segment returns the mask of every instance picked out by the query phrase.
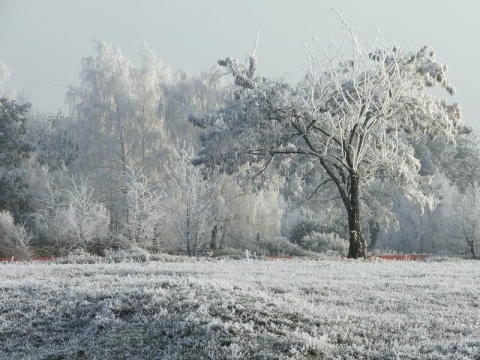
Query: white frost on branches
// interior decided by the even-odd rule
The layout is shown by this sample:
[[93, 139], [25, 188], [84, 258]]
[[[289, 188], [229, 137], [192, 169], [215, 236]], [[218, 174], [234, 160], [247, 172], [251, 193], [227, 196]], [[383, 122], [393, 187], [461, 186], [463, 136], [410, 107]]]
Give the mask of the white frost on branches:
[[473, 258], [478, 258], [480, 251], [480, 186], [478, 182], [470, 185], [465, 189], [465, 193], [460, 195], [459, 203], [457, 203], [457, 217], [458, 225], [463, 236], [462, 236], [469, 252], [470, 252]]
[[67, 241], [75, 247], [85, 247], [91, 244], [95, 241], [101, 241], [105, 239], [109, 232], [109, 214], [104, 204], [95, 201], [93, 197], [93, 189], [89, 190], [87, 186], [87, 181], [83, 181], [79, 184], [72, 180], [72, 186], [66, 190], [66, 195], [69, 205], [64, 214], [65, 218], [66, 235]]
[[159, 242], [158, 236], [161, 228], [165, 226], [167, 221], [167, 217], [165, 209], [165, 194], [151, 184], [148, 178], [144, 175], [142, 170], [128, 169], [124, 176], [125, 187], [127, 194], [127, 219], [124, 225], [125, 233], [129, 240], [138, 245], [153, 245]]
[[0, 211], [0, 253], [3, 256], [9, 256], [27, 259], [31, 256], [30, 248], [29, 246], [33, 236], [27, 230], [23, 224], [15, 224], [12, 214], [8, 210]]
[[199, 159], [212, 166], [220, 165], [225, 172], [238, 172], [245, 163], [253, 179], [262, 186], [269, 176], [266, 168], [273, 165], [288, 178], [293, 178], [297, 183], [296, 188], [309, 189], [314, 193], [323, 187], [337, 192], [347, 213], [350, 236], [350, 257], [364, 257], [365, 244], [361, 234], [361, 210], [365, 192], [378, 180], [390, 182], [402, 190], [406, 198], [417, 201], [422, 208], [432, 209], [435, 205], [435, 198], [424, 191], [429, 178], [420, 176], [420, 162], [415, 156], [412, 145], [419, 135], [425, 134], [432, 138], [441, 136], [453, 143], [457, 134], [470, 132], [471, 128], [463, 123], [459, 104], [449, 104], [425, 91], [432, 87], [444, 88], [451, 95], [455, 91], [446, 78], [447, 68], [436, 60], [434, 50], [427, 46], [414, 53], [380, 39], [364, 47], [347, 26], [354, 55], [347, 55], [342, 47], [333, 42], [317, 51], [308, 45], [309, 69], [306, 78], [294, 88], [281, 80], [272, 80], [251, 75], [247, 66], [229, 58], [218, 62], [234, 75], [237, 87], [232, 101], [200, 125], [209, 129], [202, 139], [204, 146]]
[[213, 201], [213, 196], [214, 184], [206, 179], [201, 166], [195, 166], [191, 163], [195, 155], [192, 147], [186, 148], [184, 146], [179, 152], [175, 151], [171, 168], [166, 168], [169, 178], [169, 193], [171, 197], [169, 203], [169, 213], [178, 231], [180, 239], [184, 249], [188, 255], [193, 256], [199, 251], [204, 249], [208, 240], [208, 232], [211, 221], [211, 209]]
[[1, 62], [0, 63], [0, 85], [1, 85], [10, 77], [10, 73], [11, 73], [10, 69], [5, 63]]

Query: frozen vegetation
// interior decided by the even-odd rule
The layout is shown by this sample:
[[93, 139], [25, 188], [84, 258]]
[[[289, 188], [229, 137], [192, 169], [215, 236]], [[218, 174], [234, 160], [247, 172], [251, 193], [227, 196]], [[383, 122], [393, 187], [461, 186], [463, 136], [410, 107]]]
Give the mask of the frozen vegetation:
[[360, 40], [338, 11], [346, 41], [308, 42], [304, 77], [297, 82], [263, 76], [257, 67], [256, 47], [244, 61], [226, 57], [204, 73], [192, 76], [183, 70], [176, 71], [146, 46], [142, 48], [138, 60], [130, 60], [116, 45], [99, 40], [93, 41], [93, 52], [80, 60], [79, 83], [66, 92], [69, 114], [43, 113], [1, 87], [12, 71], [0, 61], [0, 258], [23, 258], [61, 256], [81, 250], [102, 256], [109, 249], [143, 248], [151, 251], [194, 256], [206, 254], [225, 255], [225, 249], [242, 252], [246, 249], [265, 255], [301, 255], [306, 252], [324, 253], [333, 251], [354, 258], [365, 258], [367, 253], [392, 252], [479, 257], [480, 249], [480, 141], [463, 117], [460, 105], [443, 96], [456, 94], [446, 67], [428, 45], [417, 50], [385, 40], [380, 36], [368, 42]]
[[[42, 113], [0, 87], [0, 258], [63, 257], [52, 263], [0, 263], [0, 359], [361, 359], [452, 359], [480, 359], [480, 268], [476, 261], [386, 262], [366, 259], [367, 252], [379, 254], [383, 251], [437, 255], [466, 255], [477, 258], [480, 251], [480, 141], [463, 118], [460, 105], [446, 100], [437, 89], [454, 96], [455, 91], [433, 49], [427, 46], [415, 50], [378, 38], [368, 43], [361, 41], [337, 11], [346, 36], [346, 48], [335, 42], [306, 44], [308, 65], [304, 78], [294, 85], [285, 79], [264, 77], [257, 70], [256, 47], [245, 63], [228, 57], [196, 77], [173, 69], [145, 46], [138, 61], [132, 62], [114, 45], [96, 39], [92, 55], [81, 59], [80, 84], [66, 92], [70, 115]], [[8, 77], [11, 69], [0, 62], [0, 86]], [[282, 256], [284, 260], [266, 260], [266, 256]], [[190, 255], [179, 258], [161, 253]], [[342, 254], [359, 262], [340, 259]], [[311, 257], [285, 260], [286, 256]]]
[[476, 261], [456, 260], [429, 262], [386, 262], [379, 260], [356, 261], [335, 259], [325, 260], [222, 260], [175, 257], [163, 255], [140, 261], [81, 263], [94, 261], [94, 257], [72, 257], [62, 263], [0, 263], [0, 359], [329, 359], [453, 359], [477, 359], [480, 355], [480, 268]]

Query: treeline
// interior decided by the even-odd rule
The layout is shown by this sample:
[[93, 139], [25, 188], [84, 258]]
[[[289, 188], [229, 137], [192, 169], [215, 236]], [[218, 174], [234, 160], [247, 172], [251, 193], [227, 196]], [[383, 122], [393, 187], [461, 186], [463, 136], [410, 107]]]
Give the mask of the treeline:
[[[306, 189], [281, 174], [264, 170], [269, 183], [255, 189], [243, 175], [245, 168], [228, 174], [221, 171], [222, 164], [200, 164], [196, 160], [203, 130], [195, 122], [200, 117], [215, 116], [215, 111], [235, 99], [234, 85], [220, 66], [193, 77], [183, 71], [174, 71], [149, 49], [142, 49], [137, 66], [128, 59], [113, 45], [96, 40], [93, 56], [82, 59], [80, 86], [71, 88], [66, 95], [71, 115], [36, 112], [30, 105], [3, 97], [0, 106], [0, 257], [60, 255], [79, 249], [100, 254], [107, 248], [143, 247], [153, 251], [184, 253], [192, 256], [205, 253], [226, 254], [248, 250], [259, 253], [303, 255], [309, 251], [346, 253], [348, 246], [348, 227], [337, 200], [320, 189]], [[372, 251], [420, 252], [442, 254], [475, 254], [479, 245], [480, 191], [477, 183], [480, 165], [480, 153], [475, 135], [463, 135], [456, 139], [457, 147], [443, 139], [422, 137], [414, 145], [416, 156], [420, 159], [422, 175], [435, 177], [433, 182], [426, 182], [424, 186], [437, 195], [438, 203], [434, 211], [424, 213], [406, 200], [405, 195], [387, 186], [375, 186], [362, 201], [366, 210], [362, 225]], [[386, 202], [392, 205], [392, 213], [385, 216], [376, 212], [377, 204]]]

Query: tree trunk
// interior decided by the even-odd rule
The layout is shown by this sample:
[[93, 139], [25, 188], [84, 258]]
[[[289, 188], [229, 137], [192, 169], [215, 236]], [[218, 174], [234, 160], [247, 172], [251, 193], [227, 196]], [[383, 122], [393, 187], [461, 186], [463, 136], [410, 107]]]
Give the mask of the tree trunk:
[[472, 258], [476, 260], [477, 258], [474, 243], [473, 245], [473, 241], [470, 245], [470, 250], [472, 254]]
[[216, 250], [217, 248], [217, 240], [218, 224], [215, 224], [212, 230], [211, 234], [210, 249], [212, 250]]
[[228, 227], [227, 229], [227, 224], [225, 221], [221, 228], [222, 234], [219, 243], [219, 249], [225, 249], [225, 244], [227, 233]]
[[379, 233], [380, 231], [378, 223], [374, 220], [370, 220], [369, 222], [370, 238], [370, 242], [367, 248], [368, 251], [372, 251], [376, 249], [378, 247], [379, 243]]
[[189, 203], [187, 200], [186, 217], [186, 244], [187, 252], [188, 256], [193, 256], [192, 251], [192, 245], [190, 229], [190, 208]]
[[365, 241], [362, 234], [360, 218], [360, 205], [359, 182], [358, 174], [354, 173], [350, 175], [350, 186], [349, 203], [347, 207], [350, 241], [348, 257], [354, 259], [366, 257], [366, 250]]
[[[467, 232], [465, 228], [464, 222], [462, 220], [462, 228], [466, 242], [470, 249], [472, 256], [473, 259], [476, 259], [476, 254], [474, 240], [474, 234], [471, 239], [467, 236]], [[473, 234], [473, 231], [472, 232]]]

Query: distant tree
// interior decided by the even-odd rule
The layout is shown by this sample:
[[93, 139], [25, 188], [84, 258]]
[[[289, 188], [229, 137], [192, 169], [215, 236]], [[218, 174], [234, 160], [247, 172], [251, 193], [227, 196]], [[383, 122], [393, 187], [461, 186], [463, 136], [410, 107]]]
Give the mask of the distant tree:
[[79, 148], [78, 159], [75, 164], [82, 175], [92, 178], [96, 191], [103, 196], [102, 201], [107, 204], [112, 217], [111, 222], [112, 228], [121, 231], [121, 224], [125, 221], [126, 192], [122, 179], [127, 168], [143, 168], [147, 177], [159, 169], [163, 170], [163, 163], [167, 157], [165, 149], [169, 148], [164, 126], [165, 120], [161, 105], [165, 100], [165, 89], [172, 77], [170, 68], [159, 60], [155, 54], [146, 48], [141, 52], [140, 67], [133, 66], [129, 59], [114, 45], [98, 40], [94, 42], [96, 55], [82, 59], [81, 82], [79, 87], [71, 88], [67, 94], [67, 99], [79, 123], [76, 140]]
[[463, 242], [463, 235], [459, 236], [458, 218], [455, 203], [459, 201], [457, 187], [449, 182], [443, 174], [437, 173], [429, 186], [429, 190], [437, 199], [438, 203], [433, 211], [427, 211], [422, 214], [417, 204], [408, 201], [400, 192], [391, 197], [393, 204], [393, 210], [396, 215], [396, 220], [395, 231], [381, 231], [378, 235], [380, 248], [393, 250], [398, 252], [407, 253], [415, 252], [419, 253], [438, 254], [448, 255], [461, 253], [464, 249]]
[[1, 62], [0, 63], [0, 85], [6, 81], [10, 75], [10, 69], [5, 63]]
[[294, 88], [282, 80], [272, 80], [254, 75], [256, 60], [252, 55], [247, 66], [229, 58], [218, 62], [234, 76], [236, 87], [234, 98], [223, 109], [206, 118], [193, 120], [197, 125], [207, 129], [202, 138], [203, 149], [199, 161], [217, 166], [230, 173], [239, 171], [241, 166], [248, 164], [248, 174], [262, 187], [267, 180], [265, 168], [273, 166], [289, 179], [300, 179], [302, 190], [310, 189], [314, 193], [323, 187], [337, 193], [345, 210], [349, 229], [349, 258], [360, 258], [366, 255], [366, 245], [362, 230], [363, 198], [367, 188], [376, 181], [390, 182], [399, 187], [407, 199], [416, 200], [421, 207], [434, 208], [434, 198], [424, 191], [423, 182], [430, 180], [419, 175], [420, 164], [410, 141], [423, 133], [433, 138], [441, 136], [454, 143], [457, 134], [471, 131], [470, 127], [463, 124], [459, 105], [452, 105], [428, 93], [427, 89], [437, 86], [454, 95], [454, 89], [446, 78], [446, 67], [436, 61], [434, 50], [427, 46], [414, 53], [378, 40], [367, 48], [363, 46], [345, 22], [353, 50], [352, 57], [348, 56], [334, 42], [325, 47], [323, 56], [317, 57], [309, 47], [309, 71], [304, 80]]
[[40, 192], [36, 194], [36, 199], [37, 204], [35, 212], [33, 213], [35, 228], [38, 238], [47, 242], [52, 243], [59, 249], [64, 246], [65, 239], [66, 223], [65, 225], [64, 211], [67, 205], [66, 202], [64, 189], [58, 187], [56, 182], [48, 171], [45, 171], [45, 176], [41, 176], [44, 181], [44, 187]]
[[168, 218], [166, 213], [165, 194], [152, 184], [144, 174], [142, 170], [127, 169], [124, 180], [127, 191], [127, 214], [124, 229], [125, 234], [130, 241], [140, 246], [151, 245], [158, 245], [165, 240], [158, 238], [166, 224]]
[[166, 87], [165, 94], [165, 99], [161, 102], [159, 107], [164, 113], [166, 119], [165, 126], [170, 136], [175, 142], [178, 148], [184, 143], [188, 143], [195, 147], [198, 145], [198, 129], [192, 126], [188, 120], [190, 116], [197, 116], [209, 113], [218, 108], [223, 102], [228, 93], [228, 87], [225, 86], [225, 78], [221, 68], [217, 66], [208, 71], [204, 71], [199, 77], [191, 77], [184, 71], [180, 71], [176, 72], [173, 82]]
[[461, 234], [469, 251], [474, 259], [477, 259], [480, 251], [480, 186], [478, 182], [473, 183], [475, 184], [470, 185], [465, 189], [464, 193], [460, 195], [460, 200], [457, 204], [458, 217], [457, 223], [460, 227]]
[[479, 141], [475, 134], [469, 134], [471, 135], [458, 137], [456, 142], [457, 146], [449, 151], [448, 155], [443, 157], [442, 164], [443, 171], [452, 184], [456, 185], [459, 189], [461, 193], [471, 189], [480, 180], [480, 152]]
[[11, 75], [12, 71], [10, 67], [7, 64], [0, 62], [0, 97], [3, 97], [10, 100], [20, 100], [18, 99], [25, 96], [18, 96], [17, 92], [16, 90], [11, 88], [3, 89], [1, 87]]
[[36, 112], [28, 114], [28, 120], [26, 128], [26, 135], [29, 142], [35, 145], [35, 162], [42, 166], [47, 166], [50, 171], [56, 171], [71, 165], [74, 160], [78, 157], [78, 145], [76, 141], [75, 134], [77, 130], [75, 120], [66, 116], [61, 111], [55, 114], [51, 113], [40, 113]]
[[210, 229], [211, 221], [212, 192], [214, 185], [205, 178], [201, 167], [197, 167], [192, 164], [194, 156], [193, 148], [187, 148], [183, 147], [179, 152], [175, 152], [171, 169], [167, 169], [169, 176], [169, 203], [168, 212], [177, 229], [182, 246], [189, 256], [195, 256], [200, 250], [205, 249], [209, 239], [208, 229]]
[[5, 257], [12, 257], [11, 256], [23, 259], [28, 259], [31, 255], [30, 247], [29, 246], [32, 236], [25, 228], [24, 224], [14, 224], [14, 219], [8, 210], [0, 211], [0, 256]]
[[34, 148], [25, 138], [27, 115], [31, 104], [19, 104], [15, 101], [11, 101], [1, 97], [0, 102], [0, 210], [8, 210], [13, 216], [16, 221], [25, 221], [25, 215], [29, 210], [29, 201], [27, 189], [27, 184], [25, 180], [27, 172], [24, 167], [25, 162], [30, 156]]
[[99, 243], [105, 240], [109, 232], [109, 215], [105, 205], [94, 200], [93, 193], [93, 189], [89, 189], [85, 180], [78, 184], [72, 180], [72, 186], [65, 190], [66, 203], [69, 205], [61, 210], [64, 221], [63, 232], [65, 239], [65, 246], [70, 249], [75, 248], [85, 248], [95, 242]]

